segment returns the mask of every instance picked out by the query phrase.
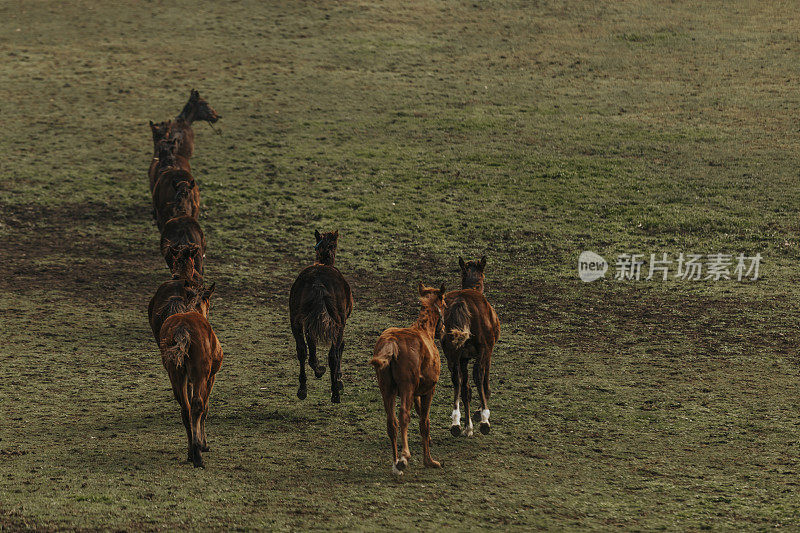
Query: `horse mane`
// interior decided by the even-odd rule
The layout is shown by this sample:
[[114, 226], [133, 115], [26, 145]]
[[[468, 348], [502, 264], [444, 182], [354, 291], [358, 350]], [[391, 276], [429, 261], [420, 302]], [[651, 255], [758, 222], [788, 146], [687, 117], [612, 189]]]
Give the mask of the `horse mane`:
[[171, 316], [178, 313], [184, 313], [190, 310], [186, 302], [183, 297], [177, 296], [171, 296], [164, 305], [161, 309], [166, 311], [166, 316]]

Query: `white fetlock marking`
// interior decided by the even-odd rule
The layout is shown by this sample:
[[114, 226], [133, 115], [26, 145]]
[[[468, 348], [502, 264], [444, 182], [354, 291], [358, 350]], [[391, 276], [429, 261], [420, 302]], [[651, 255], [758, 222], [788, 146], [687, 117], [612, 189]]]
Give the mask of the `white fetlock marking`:
[[489, 424], [489, 421], [490, 411], [488, 408], [486, 409], [481, 410], [481, 423], [484, 424]]
[[468, 424], [466, 427], [464, 431], [464, 435], [468, 437], [474, 436], [473, 435], [473, 424], [471, 418], [472, 417], [468, 417]]
[[461, 415], [460, 410], [458, 406], [456, 406], [451, 415], [451, 425], [454, 426], [460, 426]]

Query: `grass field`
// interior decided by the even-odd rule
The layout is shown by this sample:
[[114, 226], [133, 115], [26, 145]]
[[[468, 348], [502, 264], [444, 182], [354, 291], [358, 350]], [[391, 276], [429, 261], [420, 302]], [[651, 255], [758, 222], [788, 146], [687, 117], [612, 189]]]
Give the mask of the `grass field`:
[[[799, 156], [800, 13], [791, 2], [500, 1], [270, 2], [39, 2], [0, 3], [0, 150], [0, 516], [0, 529], [241, 529], [762, 529], [800, 526], [797, 347]], [[194, 86], [222, 116], [219, 135], [199, 123], [193, 167], [203, 201], [201, 221], [209, 242], [206, 277], [218, 286], [212, 320], [226, 355], [211, 400], [205, 470], [185, 464], [185, 435], [146, 317], [147, 301], [168, 274], [158, 253], [158, 232], [151, 218], [146, 174], [152, 149], [147, 121], [176, 116]], [[369, 357], [380, 330], [411, 324], [417, 315], [416, 280], [458, 287], [457, 257], [488, 256], [486, 292], [503, 324], [492, 367], [492, 434], [468, 439], [449, 436], [451, 388], [445, 367], [432, 409], [432, 452], [444, 469], [423, 469], [416, 421], [411, 423], [412, 464], [401, 484], [392, 479], [384, 415]], [[288, 291], [298, 271], [313, 260], [313, 231], [340, 229], [338, 265], [353, 287], [356, 307], [346, 329], [343, 403], [330, 405], [327, 379], [310, 380], [307, 400], [296, 400], [297, 363], [288, 322]], [[576, 258], [588, 248], [610, 259], [621, 253], [762, 253], [761, 279], [754, 281], [579, 281]]]

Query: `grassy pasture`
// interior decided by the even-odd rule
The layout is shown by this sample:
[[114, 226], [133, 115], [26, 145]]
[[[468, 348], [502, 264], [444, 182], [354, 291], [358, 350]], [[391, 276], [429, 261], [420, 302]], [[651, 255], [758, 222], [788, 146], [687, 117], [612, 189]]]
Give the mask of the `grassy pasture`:
[[[797, 372], [798, 134], [800, 15], [791, 2], [518, 1], [176, 2], [39, 2], [0, 3], [0, 150], [0, 526], [10, 529], [441, 529], [761, 529], [800, 526]], [[219, 285], [212, 320], [226, 355], [211, 401], [207, 470], [183, 464], [185, 436], [146, 318], [147, 302], [167, 273], [159, 254], [145, 177], [152, 148], [147, 122], [176, 115], [193, 86], [222, 114], [221, 136], [198, 124], [193, 168], [204, 201], [201, 221], [209, 242], [207, 277]], [[369, 358], [375, 338], [384, 327], [411, 324], [417, 312], [416, 280], [458, 286], [457, 255], [475, 258], [488, 254], [487, 293], [504, 324], [492, 368], [492, 434], [457, 440], [448, 434], [451, 388], [444, 368], [432, 411], [432, 452], [443, 470], [422, 469], [416, 422], [411, 423], [412, 464], [402, 484], [391, 479], [384, 415]], [[296, 400], [297, 364], [287, 318], [288, 291], [295, 274], [313, 258], [313, 230], [341, 229], [338, 265], [352, 283], [357, 305], [346, 330], [343, 404], [330, 405], [327, 380], [310, 380], [307, 400]], [[758, 282], [581, 282], [576, 275], [577, 255], [587, 248], [612, 259], [618, 253], [741, 252], [765, 256]]]

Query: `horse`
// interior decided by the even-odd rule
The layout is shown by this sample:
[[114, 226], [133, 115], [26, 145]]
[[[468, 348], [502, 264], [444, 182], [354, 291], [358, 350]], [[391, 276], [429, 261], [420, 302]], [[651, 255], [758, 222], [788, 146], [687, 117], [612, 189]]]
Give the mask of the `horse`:
[[180, 216], [169, 220], [164, 226], [161, 237], [160, 250], [168, 267], [173, 270], [176, 259], [176, 255], [181, 247], [188, 246], [193, 262], [193, 266], [200, 276], [204, 275], [204, 261], [206, 250], [206, 243], [204, 234], [198, 222], [190, 216]]
[[170, 169], [178, 169], [183, 170], [191, 174], [191, 167], [187, 159], [177, 154], [179, 143], [179, 139], [168, 138], [159, 140], [155, 147], [155, 152], [148, 172], [151, 194], [155, 188], [162, 173]]
[[154, 149], [154, 157], [157, 157], [158, 153], [157, 146], [160, 141], [168, 138], [170, 133], [171, 125], [172, 120], [168, 120], [157, 123], [153, 123], [151, 120], [149, 123], [153, 139]]
[[210, 124], [217, 122], [221, 117], [200, 95], [198, 91], [192, 89], [188, 101], [171, 125], [171, 135], [180, 140], [178, 154], [188, 159], [192, 157], [194, 148], [194, 132], [192, 128], [192, 123], [199, 120], [206, 121]]
[[189, 216], [193, 218], [198, 218], [200, 199], [199, 189], [191, 174], [184, 170], [172, 167], [162, 172], [152, 193], [153, 207], [153, 212], [158, 228], [162, 231], [165, 224], [170, 219], [181, 216]]
[[159, 342], [159, 334], [164, 321], [170, 316], [178, 313], [191, 311], [187, 289], [195, 289], [203, 286], [203, 280], [194, 268], [193, 254], [190, 246], [185, 246], [178, 249], [173, 266], [172, 279], [161, 284], [150, 301], [148, 307], [148, 319], [156, 341]]
[[471, 390], [469, 382], [468, 361], [473, 360], [473, 379], [479, 395], [480, 403], [480, 432], [488, 435], [490, 429], [488, 400], [490, 396], [489, 373], [493, 348], [499, 337], [500, 325], [498, 316], [483, 294], [484, 288], [484, 272], [487, 257], [483, 256], [480, 261], [465, 262], [459, 257], [459, 263], [462, 280], [462, 289], [446, 293], [445, 298], [447, 306], [444, 316], [444, 332], [440, 338], [448, 364], [454, 389], [454, 403], [451, 418], [451, 435], [458, 436], [461, 432], [461, 413], [459, 409], [459, 396], [464, 405], [467, 422], [463, 435], [470, 437], [473, 433], [473, 425], [470, 410]]
[[219, 341], [208, 320], [211, 307], [210, 298], [214, 291], [215, 285], [207, 289], [186, 289], [190, 302], [189, 307], [197, 310], [174, 314], [165, 320], [160, 330], [159, 341], [162, 357], [162, 362], [169, 376], [175, 398], [181, 406], [181, 414], [188, 440], [188, 460], [196, 467], [205, 467], [201, 452], [210, 451], [207, 442], [205, 424], [209, 406], [208, 400], [214, 384], [216, 374], [220, 368], [223, 358], [223, 352]]
[[[442, 332], [443, 312], [446, 306], [444, 285], [439, 289], [424, 286], [420, 281], [418, 289], [421, 305], [419, 316], [415, 324], [407, 328], [388, 328], [381, 334], [376, 343], [370, 363], [375, 369], [387, 418], [387, 430], [393, 453], [392, 473], [397, 477], [401, 477], [411, 456], [408, 445], [408, 426], [410, 419], [410, 411], [413, 403], [419, 418], [419, 425], [423, 449], [423, 461], [425, 466], [439, 468], [440, 463], [432, 459], [430, 451], [430, 409], [434, 392], [440, 373], [440, 356], [433, 340]], [[398, 420], [395, 415], [395, 396], [399, 396], [399, 425], [401, 450], [398, 458], [397, 444]]]
[[331, 390], [331, 402], [340, 403], [340, 392], [343, 388], [341, 368], [341, 360], [344, 347], [343, 335], [346, 321], [351, 314], [354, 302], [349, 284], [334, 265], [339, 233], [338, 230], [321, 234], [315, 230], [316, 246], [316, 262], [301, 271], [290, 290], [289, 308], [291, 330], [296, 342], [297, 356], [300, 364], [299, 387], [297, 393], [299, 399], [305, 399], [307, 394], [305, 364], [307, 357], [309, 366], [314, 370], [315, 377], [320, 378], [326, 370], [324, 365], [319, 365], [316, 353], [317, 344], [331, 343], [328, 359], [330, 368]]

